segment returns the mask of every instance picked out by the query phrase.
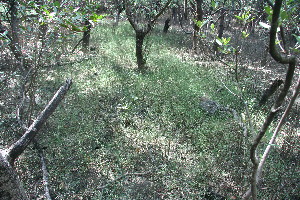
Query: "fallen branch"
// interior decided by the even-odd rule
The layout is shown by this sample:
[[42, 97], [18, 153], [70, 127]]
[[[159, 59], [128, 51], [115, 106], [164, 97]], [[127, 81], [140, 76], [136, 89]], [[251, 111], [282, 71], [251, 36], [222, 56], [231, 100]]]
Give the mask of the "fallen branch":
[[48, 200], [52, 200], [51, 197], [49, 187], [49, 175], [47, 169], [45, 157], [43, 150], [35, 139], [33, 140], [34, 146], [37, 150], [41, 161], [42, 175], [44, 190], [45, 194], [44, 194], [46, 199]]
[[69, 89], [72, 83], [71, 79], [68, 79], [64, 85], [60, 87], [60, 88], [56, 93], [48, 104], [45, 108], [39, 115], [37, 118], [31, 125], [20, 139], [12, 145], [9, 148], [6, 155], [5, 154], [5, 159], [13, 166], [15, 159], [19, 157], [30, 143], [36, 135], [42, 126], [46, 121], [49, 117], [55, 110]]

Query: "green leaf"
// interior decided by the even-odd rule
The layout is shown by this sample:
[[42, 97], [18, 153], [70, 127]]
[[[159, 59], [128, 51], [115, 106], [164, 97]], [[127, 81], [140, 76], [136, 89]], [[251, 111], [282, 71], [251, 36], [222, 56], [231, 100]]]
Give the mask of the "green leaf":
[[60, 2], [58, 1], [56, 1], [52, 4], [56, 7], [60, 7]]
[[215, 29], [215, 24], [213, 22], [210, 26], [211, 30], [214, 31]]
[[287, 11], [283, 10], [282, 12], [281, 10], [280, 16], [282, 20], [284, 20], [288, 19], [288, 15]]
[[218, 45], [222, 46], [223, 44], [221, 40], [219, 39], [221, 38], [217, 38], [216, 41]]
[[235, 15], [236, 18], [242, 21], [245, 20], [243, 18], [237, 15]]
[[298, 36], [294, 34], [292, 34], [296, 39], [298, 44], [300, 44], [300, 36]]
[[243, 38], [247, 38], [250, 34], [245, 31], [242, 31], [242, 36]]
[[273, 9], [269, 6], [265, 6], [265, 12], [270, 16], [272, 16], [273, 12]]

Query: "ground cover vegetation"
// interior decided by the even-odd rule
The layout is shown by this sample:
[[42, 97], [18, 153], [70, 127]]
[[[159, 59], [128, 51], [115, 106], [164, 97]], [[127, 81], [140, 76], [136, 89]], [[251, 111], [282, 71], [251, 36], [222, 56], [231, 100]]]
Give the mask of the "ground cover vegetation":
[[22, 1], [1, 1], [0, 113], [0, 199], [209, 199], [299, 199], [299, 105], [299, 64], [296, 58], [299, 54], [299, 1], [292, 0], [286, 1], [177, 1]]

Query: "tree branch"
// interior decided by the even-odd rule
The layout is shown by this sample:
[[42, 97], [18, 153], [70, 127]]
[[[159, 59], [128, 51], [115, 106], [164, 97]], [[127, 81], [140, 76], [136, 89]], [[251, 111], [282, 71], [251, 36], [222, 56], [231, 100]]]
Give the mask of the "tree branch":
[[270, 39], [269, 46], [270, 50], [269, 51], [272, 57], [278, 62], [284, 64], [289, 64], [289, 66], [286, 75], [284, 86], [276, 100], [264, 122], [262, 126], [260, 131], [254, 140], [250, 150], [250, 158], [253, 165], [252, 169], [251, 186], [251, 193], [249, 193], [244, 194], [243, 199], [249, 199], [252, 193], [253, 200], [257, 200], [257, 194], [258, 172], [259, 162], [256, 156], [256, 151], [259, 144], [273, 120], [275, 115], [279, 109], [283, 102], [285, 98], [292, 83], [296, 62], [296, 58], [292, 56], [291, 57], [283, 56], [277, 51], [275, 42], [278, 24], [278, 21], [282, 4], [282, 0], [276, 0], [273, 9], [273, 13], [270, 32]]
[[42, 126], [53, 112], [54, 112], [58, 105], [64, 97], [67, 92], [72, 84], [72, 80], [68, 79], [64, 85], [60, 87], [60, 88], [53, 97], [44, 109], [38, 116], [37, 118], [31, 125], [20, 139], [12, 145], [9, 148], [6, 155], [5, 156], [6, 160], [13, 166], [15, 159], [19, 157], [27, 147], [36, 135]]

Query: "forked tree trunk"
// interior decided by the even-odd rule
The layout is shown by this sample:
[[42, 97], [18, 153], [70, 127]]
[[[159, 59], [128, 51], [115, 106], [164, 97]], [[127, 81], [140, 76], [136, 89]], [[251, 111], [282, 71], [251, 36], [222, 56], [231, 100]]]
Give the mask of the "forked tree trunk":
[[153, 26], [156, 21], [164, 12], [167, 8], [171, 2], [173, 0], [168, 0], [161, 9], [152, 19], [148, 19], [147, 25], [146, 23], [145, 26], [140, 27], [137, 21], [138, 17], [136, 14], [133, 14], [133, 10], [132, 6], [128, 0], [124, 0], [126, 14], [129, 22], [133, 28], [135, 32], [136, 36], [136, 55], [138, 67], [139, 70], [144, 70], [145, 68], [146, 61], [143, 54], [143, 46], [144, 40], [147, 34], [152, 30]]
[[252, 168], [251, 184], [251, 188], [244, 194], [243, 198], [244, 200], [249, 199], [251, 195], [253, 200], [257, 200], [257, 184], [260, 180], [260, 175], [262, 170], [263, 164], [266, 160], [266, 156], [263, 157], [264, 160], [259, 160], [257, 156], [257, 148], [269, 127], [274, 118], [276, 114], [279, 110], [287, 94], [292, 83], [296, 64], [296, 56], [287, 56], [279, 52], [276, 47], [276, 38], [277, 30], [279, 23], [278, 21], [282, 4], [282, 0], [276, 0], [274, 5], [270, 31], [269, 47], [270, 47], [269, 51], [274, 60], [282, 64], [287, 64], [289, 65], [283, 87], [274, 104], [271, 109], [262, 126], [258, 134], [255, 138], [251, 146], [250, 153], [250, 158], [253, 165]]

